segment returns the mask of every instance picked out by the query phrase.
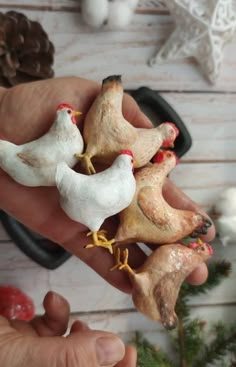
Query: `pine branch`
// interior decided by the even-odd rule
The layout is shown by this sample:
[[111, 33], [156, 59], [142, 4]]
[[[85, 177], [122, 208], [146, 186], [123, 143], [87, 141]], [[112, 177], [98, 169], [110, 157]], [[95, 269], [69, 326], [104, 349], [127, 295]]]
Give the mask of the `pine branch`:
[[[197, 295], [206, 292], [221, 283], [224, 278], [228, 277], [231, 271], [231, 263], [224, 260], [210, 263], [208, 280], [204, 284], [197, 287], [184, 283], [181, 288], [179, 297], [176, 304], [176, 311], [179, 321], [177, 331], [174, 332], [175, 338], [171, 332], [173, 338], [174, 344], [180, 360], [179, 367], [206, 367], [219, 360], [223, 363], [222, 359], [232, 353], [232, 357], [229, 364], [229, 359], [227, 359], [228, 364], [224, 367], [236, 367], [235, 357], [236, 343], [236, 325], [230, 329], [218, 324], [215, 330], [216, 338], [207, 346], [205, 346], [203, 331], [204, 322], [197, 320], [189, 320], [190, 314], [190, 308], [188, 304], [189, 296]], [[137, 367], [173, 367], [174, 365], [165, 353], [161, 350], [156, 348], [146, 340], [142, 338], [141, 334], [137, 333], [133, 343], [137, 347], [138, 357], [138, 363]]]
[[221, 324], [218, 324], [215, 328], [216, 336], [214, 340], [212, 341], [210, 345], [205, 347], [200, 359], [194, 361], [193, 367], [197, 367], [199, 366], [203, 367], [207, 366], [215, 361], [219, 361], [224, 357], [230, 352], [235, 352], [236, 348], [236, 325], [232, 326], [234, 327], [227, 328]]
[[182, 367], [187, 367], [187, 364], [185, 356], [185, 333], [184, 326], [182, 320], [179, 320], [178, 327], [178, 341], [179, 347], [180, 365]]
[[191, 295], [192, 296], [198, 295], [204, 293], [205, 293], [216, 286], [220, 284], [222, 280], [230, 275], [232, 268], [232, 267], [231, 263], [225, 260], [223, 260], [219, 261], [213, 262], [209, 264], [208, 269], [209, 273], [207, 281], [203, 284], [198, 286], [193, 286], [185, 282], [182, 286], [181, 288], [179, 297], [183, 299], [184, 298], [186, 298]]
[[203, 284], [198, 286], [193, 286], [186, 282], [182, 285], [176, 305], [176, 312], [179, 318], [183, 319], [187, 319], [189, 317], [190, 311], [188, 306], [186, 302], [190, 296], [194, 296], [200, 294], [205, 293], [216, 286], [219, 285], [224, 278], [229, 276], [231, 272], [231, 263], [227, 261], [224, 260], [215, 262], [209, 264], [208, 269], [209, 273], [207, 281]]
[[180, 362], [179, 361], [179, 366], [182, 367], [192, 366], [193, 361], [198, 355], [202, 349], [205, 343], [203, 336], [203, 331], [204, 323], [197, 319], [192, 320], [188, 320], [184, 322], [181, 320], [179, 320], [177, 333], [174, 339], [175, 345], [175, 349], [178, 353]]
[[176, 314], [178, 315], [178, 319], [183, 321], [188, 319], [190, 315], [190, 308], [188, 304], [187, 305], [187, 300], [181, 294], [177, 300], [175, 310]]
[[209, 264], [209, 273], [208, 280], [204, 284], [197, 287], [189, 285], [188, 283], [184, 283], [181, 288], [180, 292], [179, 297], [176, 304], [176, 312], [178, 316], [179, 320], [178, 329], [177, 349], [179, 353], [180, 357], [180, 367], [192, 366], [192, 363], [197, 357], [204, 345], [203, 337], [202, 328], [203, 323], [196, 319], [196, 320], [189, 321], [190, 313], [190, 308], [187, 303], [188, 301], [189, 295], [195, 295], [206, 292], [220, 283], [225, 277], [229, 276], [231, 269], [231, 263], [224, 260], [216, 262]]
[[135, 336], [134, 340], [132, 340], [132, 344], [136, 347], [138, 356], [138, 362], [137, 367], [175, 367], [166, 355], [161, 349], [156, 349], [150, 342], [143, 338], [141, 334], [138, 331]]

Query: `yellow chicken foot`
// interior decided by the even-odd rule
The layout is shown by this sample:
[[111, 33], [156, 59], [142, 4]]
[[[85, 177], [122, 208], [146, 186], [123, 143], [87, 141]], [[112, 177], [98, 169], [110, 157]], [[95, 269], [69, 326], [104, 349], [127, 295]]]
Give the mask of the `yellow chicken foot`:
[[[97, 234], [97, 236], [98, 240], [102, 240], [102, 241], [106, 242], [107, 240], [106, 236], [105, 236], [107, 232], [106, 230], [100, 230], [96, 232]], [[86, 235], [88, 236], [92, 235], [93, 232], [90, 232]]]
[[124, 270], [133, 275], [135, 274], [135, 271], [129, 266], [128, 262], [129, 250], [126, 248], [123, 252], [123, 258], [124, 256], [123, 264], [119, 266], [119, 270]]
[[89, 244], [85, 246], [85, 248], [100, 247], [106, 248], [112, 255], [113, 253], [113, 249], [112, 244], [116, 241], [113, 239], [108, 241], [104, 234], [100, 235], [99, 236], [99, 231], [95, 232], [90, 232], [86, 235], [88, 236], [92, 235], [93, 239], [93, 244]]
[[100, 240], [107, 241], [106, 236], [105, 236], [107, 232], [106, 230], [99, 230], [97, 233], [99, 241]]
[[116, 248], [118, 247], [114, 248], [114, 249], [115, 265], [109, 270], [112, 271], [118, 269], [119, 269], [120, 266], [124, 264], [121, 261], [121, 253], [120, 248]]
[[91, 161], [91, 159], [86, 153], [82, 154], [77, 154], [77, 152], [74, 156], [79, 160], [82, 161], [82, 165], [84, 166], [86, 170], [89, 175], [97, 173], [96, 172], [96, 171]]
[[128, 271], [128, 273], [132, 274], [133, 276], [135, 273], [135, 271], [129, 266], [128, 261], [129, 252], [127, 248], [123, 251], [123, 262], [121, 261], [121, 257], [120, 248], [117, 248], [116, 247], [114, 256], [115, 254], [116, 265], [114, 266], [110, 269], [111, 271], [116, 269]]

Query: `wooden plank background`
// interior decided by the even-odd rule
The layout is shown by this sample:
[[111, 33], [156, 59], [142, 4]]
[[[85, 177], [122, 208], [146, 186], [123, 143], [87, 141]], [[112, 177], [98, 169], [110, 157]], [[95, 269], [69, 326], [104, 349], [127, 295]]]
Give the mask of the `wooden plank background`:
[[[222, 68], [219, 80], [214, 86], [208, 83], [199, 70], [197, 64], [191, 59], [169, 62], [151, 69], [146, 62], [162, 45], [174, 27], [173, 20], [166, 9], [164, 1], [152, 0], [141, 0], [132, 23], [127, 30], [116, 32], [105, 30], [95, 31], [84, 25], [80, 12], [80, 2], [76, 0], [43, 0], [39, 3], [35, 0], [0, 0], [0, 7], [2, 12], [13, 9], [24, 12], [29, 18], [40, 21], [54, 43], [56, 51], [54, 68], [56, 76], [77, 75], [100, 82], [105, 77], [111, 74], [122, 74], [125, 88], [134, 89], [144, 86], [160, 91], [163, 97], [173, 106], [183, 119], [193, 138], [193, 144], [190, 150], [183, 158], [171, 175], [171, 179], [191, 197], [209, 211], [219, 195], [225, 188], [236, 185], [236, 38], [225, 48]], [[41, 303], [44, 295], [48, 290], [53, 289], [68, 298], [73, 315], [72, 320], [79, 316], [93, 327], [120, 333], [126, 341], [136, 329], [143, 330], [151, 340], [168, 349], [166, 334], [161, 326], [148, 320], [134, 310], [130, 297], [113, 288], [78, 259], [73, 257], [55, 271], [49, 271], [39, 266], [25, 256], [12, 242], [0, 226], [0, 283], [18, 286], [34, 298], [38, 315], [43, 312]], [[191, 300], [193, 314], [210, 320], [223, 320], [227, 322], [236, 321], [236, 243], [224, 248], [219, 242], [214, 241], [215, 259], [226, 258], [233, 262], [233, 272], [230, 278], [206, 296], [197, 297]]]

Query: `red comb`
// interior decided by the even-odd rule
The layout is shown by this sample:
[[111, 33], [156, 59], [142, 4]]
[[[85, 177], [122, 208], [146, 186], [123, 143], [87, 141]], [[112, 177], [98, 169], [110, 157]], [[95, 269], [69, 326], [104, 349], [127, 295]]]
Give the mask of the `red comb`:
[[131, 155], [129, 156], [133, 157], [133, 155], [132, 151], [128, 150], [122, 150], [120, 153], [120, 155], [126, 154], [127, 155]]
[[160, 151], [154, 156], [153, 161], [155, 163], [161, 163], [164, 159], [165, 156], [164, 151], [160, 150], [162, 151]]
[[167, 157], [168, 159], [168, 154], [171, 154], [171, 158], [172, 157], [174, 156], [176, 161], [176, 165], [178, 164], [179, 160], [175, 153], [175, 152], [168, 150], [161, 150], [154, 156], [153, 161], [155, 163], [160, 163]]
[[67, 108], [71, 110], [74, 110], [72, 106], [68, 104], [64, 103], [60, 104], [57, 108], [57, 111], [64, 109], [62, 108]]
[[195, 249], [201, 247], [203, 245], [205, 245], [207, 248], [209, 252], [209, 255], [212, 256], [214, 252], [213, 249], [209, 243], [204, 243], [200, 244], [196, 242], [193, 242], [191, 243], [187, 246], [191, 249]]

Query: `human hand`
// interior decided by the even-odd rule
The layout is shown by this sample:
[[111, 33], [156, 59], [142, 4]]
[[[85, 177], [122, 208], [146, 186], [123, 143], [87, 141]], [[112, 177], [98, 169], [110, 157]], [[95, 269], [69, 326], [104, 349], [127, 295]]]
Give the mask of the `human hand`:
[[91, 330], [88, 325], [79, 321], [75, 321], [72, 325], [67, 336], [63, 337], [68, 327], [70, 310], [69, 305], [65, 299], [53, 292], [49, 292], [45, 297], [44, 302], [45, 313], [44, 316], [36, 318], [29, 323], [17, 320], [9, 321], [0, 316], [0, 365], [6, 367], [53, 367], [99, 367], [103, 366], [110, 367], [136, 367], [136, 350], [131, 346], [125, 347], [121, 340], [115, 335], [111, 333], [97, 330]]
[[[1, 190], [0, 195], [0, 205], [4, 210], [35, 231], [61, 245], [84, 261], [108, 281], [121, 290], [130, 292], [131, 288], [127, 275], [120, 271], [109, 272], [113, 264], [113, 260], [109, 253], [100, 248], [91, 250], [83, 249], [89, 240], [86, 236], [87, 230], [84, 226], [70, 220], [60, 208], [58, 190], [54, 187], [41, 187], [33, 188], [22, 186], [15, 182], [5, 173], [1, 170], [0, 175]], [[93, 82], [73, 77], [75, 78], [61, 78], [19, 85], [9, 90], [2, 89], [0, 104], [0, 138], [20, 144], [36, 139], [47, 131], [54, 119], [56, 108], [62, 102], [70, 103], [74, 108], [83, 112], [84, 117], [90, 106], [100, 89], [99, 85]], [[130, 96], [125, 95], [123, 103], [123, 112], [126, 119], [138, 127], [150, 127], [150, 122]], [[168, 202], [173, 206], [189, 209], [199, 210], [196, 205], [169, 181], [167, 180], [165, 187], [165, 195]], [[129, 248], [130, 259], [130, 265], [135, 268], [143, 263], [145, 255], [137, 245], [132, 244]], [[195, 284], [203, 282], [207, 275], [207, 267], [203, 265], [191, 276], [190, 281]], [[106, 223], [109, 236], [113, 236], [116, 228], [116, 218], [110, 218]], [[211, 228], [205, 240], [211, 240], [214, 236], [214, 229]]]

